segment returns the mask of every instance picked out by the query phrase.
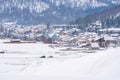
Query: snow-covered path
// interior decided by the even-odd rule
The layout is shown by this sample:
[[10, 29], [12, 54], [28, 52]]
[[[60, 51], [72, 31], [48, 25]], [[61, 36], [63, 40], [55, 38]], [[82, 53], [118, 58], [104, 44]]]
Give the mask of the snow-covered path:
[[74, 59], [68, 60], [64, 62], [55, 62], [57, 61], [49, 62], [49, 61], [44, 63], [43, 65], [34, 64], [34, 67], [31, 66], [26, 69], [26, 70], [22, 72], [29, 75], [35, 75], [39, 76], [38, 79], [45, 78], [45, 80], [57, 80], [55, 79], [60, 80], [81, 80], [79, 79], [85, 80], [89, 80], [87, 79], [92, 80], [119, 80], [120, 78], [119, 73], [120, 75], [120, 55], [119, 51], [120, 53], [120, 48], [114, 48], [116, 49], [110, 48], [112, 49], [109, 49], [105, 51], [101, 51], [97, 53], [82, 57], [83, 58], [78, 59]]

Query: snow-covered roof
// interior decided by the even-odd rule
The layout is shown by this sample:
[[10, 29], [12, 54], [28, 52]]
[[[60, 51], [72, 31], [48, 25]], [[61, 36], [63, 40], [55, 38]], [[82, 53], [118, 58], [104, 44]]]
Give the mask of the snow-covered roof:
[[106, 29], [101, 29], [98, 31], [112, 31], [117, 32], [115, 31], [120, 31], [120, 28], [110, 28]]
[[95, 43], [91, 43], [91, 47], [94, 48], [98, 48], [99, 47], [98, 43], [94, 42]]
[[106, 37], [103, 38], [106, 40], [115, 40], [115, 38], [110, 36]]
[[97, 35], [97, 33], [93, 32], [86, 32], [83, 34], [88, 35]]

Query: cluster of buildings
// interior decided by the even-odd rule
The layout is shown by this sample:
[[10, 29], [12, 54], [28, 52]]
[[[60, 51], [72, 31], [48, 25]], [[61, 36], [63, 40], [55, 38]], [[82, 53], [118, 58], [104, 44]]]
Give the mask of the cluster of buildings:
[[[73, 29], [74, 30], [69, 31], [70, 30], [65, 30], [65, 27], [68, 25], [55, 25], [51, 26], [43, 25], [30, 26], [26, 26], [16, 25], [16, 23], [12, 22], [8, 23], [4, 23], [0, 28], [0, 38], [5, 39], [17, 39], [17, 40], [19, 39], [25, 41], [41, 41], [45, 43], [56, 43], [56, 41], [61, 41], [62, 39], [60, 38], [63, 38], [64, 41], [65, 39], [66, 38], [70, 36], [68, 35], [72, 36], [72, 34], [77, 34], [75, 33], [79, 32], [77, 29], [77, 31]], [[70, 32], [72, 31], [72, 33]], [[74, 32], [75, 31], [77, 32]]]
[[15, 39], [13, 40], [17, 39], [17, 40], [19, 39], [23, 41], [34, 41], [39, 42], [39, 41], [44, 43], [57, 44], [64, 44], [64, 45], [66, 44], [70, 46], [76, 45], [79, 46], [86, 46], [82, 44], [89, 44], [94, 42], [101, 43], [99, 42], [104, 41], [104, 45], [107, 46], [105, 43], [105, 42], [109, 43], [113, 43], [118, 44], [120, 43], [120, 37], [119, 39], [120, 33], [120, 28], [115, 28], [103, 29], [99, 29], [96, 34], [96, 32], [85, 32], [81, 31], [78, 27], [77, 29], [77, 25], [54, 25], [50, 26], [46, 25], [28, 26], [24, 26], [16, 25], [16, 23], [4, 23], [0, 28], [0, 38], [4, 39], [8, 38], [9, 39]]

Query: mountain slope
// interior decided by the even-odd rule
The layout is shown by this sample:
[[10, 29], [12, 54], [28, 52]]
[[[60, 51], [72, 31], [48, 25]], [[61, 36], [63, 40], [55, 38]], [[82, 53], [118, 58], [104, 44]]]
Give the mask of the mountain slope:
[[[63, 23], [67, 23], [72, 20], [73, 20], [78, 17], [83, 17], [89, 14], [96, 13], [94, 12], [99, 12], [103, 10], [112, 6], [114, 6], [120, 4], [120, 1], [116, 0], [105, 0], [107, 1], [101, 0], [0, 0], [0, 21], [3, 22], [11, 21], [15, 21], [19, 24], [27, 24], [25, 25], [31, 24], [48, 23], [56, 23], [58, 24]], [[93, 12], [91, 11], [94, 10]]]
[[73, 20], [73, 23], [78, 24], [80, 28], [84, 29], [85, 27], [89, 27], [89, 24], [94, 23], [97, 21], [100, 21], [102, 24], [102, 28], [116, 27], [120, 27], [120, 5], [119, 5], [117, 6], [116, 6], [112, 8], [105, 10], [99, 13], [95, 13], [90, 15], [87, 15], [87, 16], [83, 18], [79, 18], [75, 20], [75, 23]]

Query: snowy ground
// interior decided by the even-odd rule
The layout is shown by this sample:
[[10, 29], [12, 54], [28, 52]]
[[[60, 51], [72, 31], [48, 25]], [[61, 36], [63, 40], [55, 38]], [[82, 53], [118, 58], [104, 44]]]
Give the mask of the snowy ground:
[[[66, 55], [61, 54], [63, 53], [66, 53], [66, 51], [59, 51], [59, 50], [55, 48], [51, 48], [46, 44], [39, 44], [41, 43], [33, 44], [2, 44], [2, 41], [0, 41], [0, 49], [2, 50], [6, 50], [6, 53], [4, 54], [0, 54], [0, 80], [120, 80], [120, 75], [119, 77], [120, 71], [120, 48], [110, 48], [106, 50], [97, 51], [96, 53], [82, 53], [79, 51], [68, 51]], [[43, 55], [51, 56], [54, 56], [54, 58], [39, 58]], [[59, 54], [60, 54], [62, 55], [57, 55]]]

